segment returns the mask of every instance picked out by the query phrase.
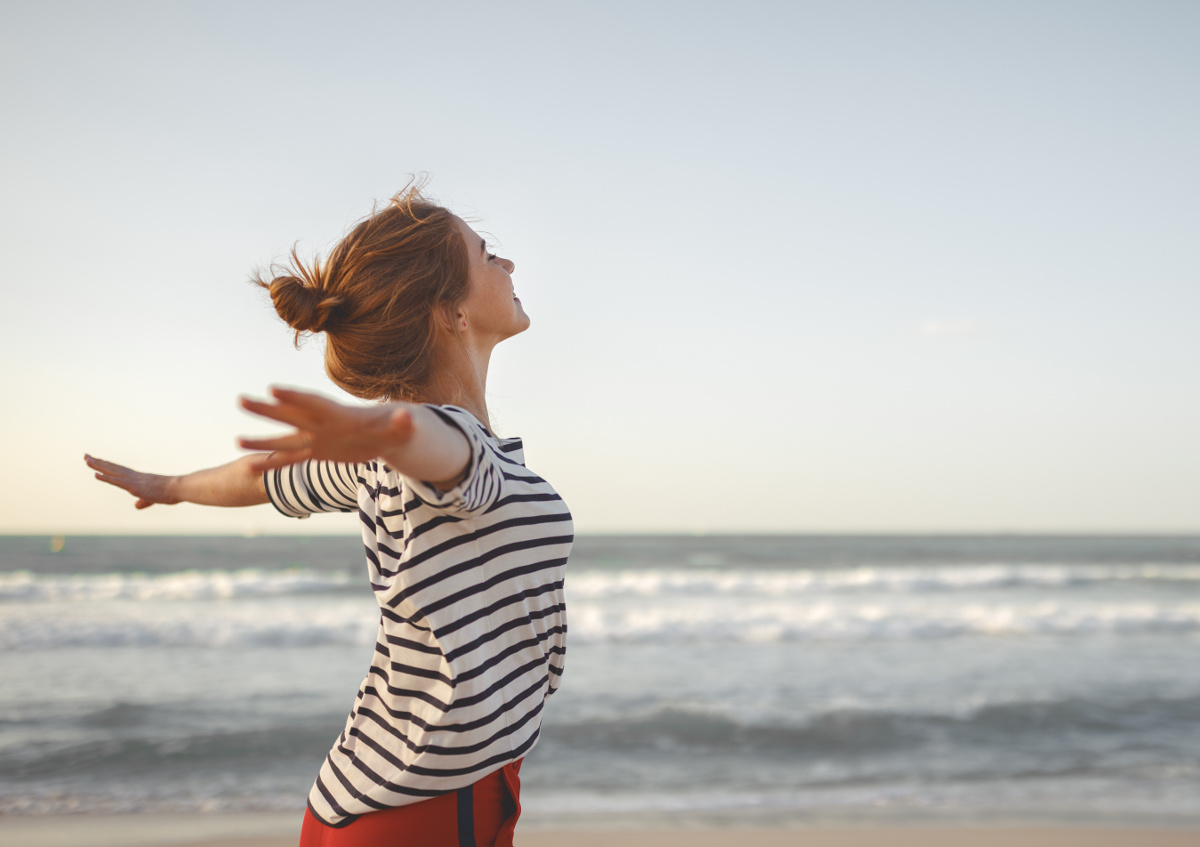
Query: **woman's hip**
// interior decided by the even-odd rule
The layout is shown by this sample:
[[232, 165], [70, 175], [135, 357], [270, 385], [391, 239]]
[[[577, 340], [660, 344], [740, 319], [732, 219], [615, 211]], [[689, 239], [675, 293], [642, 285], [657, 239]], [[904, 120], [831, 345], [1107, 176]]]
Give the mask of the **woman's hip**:
[[512, 847], [514, 829], [520, 813], [519, 771], [522, 760], [517, 760], [461, 789], [416, 803], [361, 815], [345, 826], [331, 827], [318, 820], [310, 810], [306, 812], [299, 847], [458, 847]]

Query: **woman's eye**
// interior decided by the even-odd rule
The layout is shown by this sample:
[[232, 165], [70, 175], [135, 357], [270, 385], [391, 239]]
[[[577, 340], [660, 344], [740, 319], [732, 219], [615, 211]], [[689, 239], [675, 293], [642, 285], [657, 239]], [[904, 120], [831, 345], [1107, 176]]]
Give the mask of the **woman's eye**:
[[490, 261], [496, 258], [497, 258], [496, 254], [490, 254], [490, 253], [486, 255], [489, 261]]

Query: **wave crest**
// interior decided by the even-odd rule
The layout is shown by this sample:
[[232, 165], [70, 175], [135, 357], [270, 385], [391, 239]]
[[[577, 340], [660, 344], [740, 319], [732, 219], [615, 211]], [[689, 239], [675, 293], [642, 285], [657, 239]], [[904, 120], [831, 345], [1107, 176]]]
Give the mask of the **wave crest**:
[[725, 595], [768, 596], [856, 593], [879, 591], [920, 594], [1012, 588], [1052, 589], [1141, 582], [1153, 585], [1180, 583], [1194, 586], [1200, 582], [1200, 565], [1162, 563], [1158, 564], [1100, 565], [1029, 565], [1007, 564], [911, 567], [889, 566], [826, 569], [770, 570], [623, 569], [618, 571], [588, 570], [572, 573], [567, 584], [571, 597], [590, 599], [627, 596], [651, 597]]
[[595, 603], [577, 604], [570, 609], [571, 639], [592, 642], [732, 642], [751, 643], [819, 641], [893, 641], [939, 639], [973, 636], [1083, 636], [1107, 633], [1200, 633], [1200, 604], [1166, 607], [1153, 603], [1121, 603], [1066, 606], [1051, 602], [1029, 605], [979, 603], [954, 605], [799, 603], [782, 601], [742, 605], [695, 603], [645, 608], [615, 608]]
[[40, 575], [27, 571], [0, 573], [0, 601], [53, 602], [124, 600], [224, 600], [242, 597], [255, 597], [335, 591], [353, 584], [348, 574], [325, 573], [301, 569], [281, 570], [243, 569], [230, 571], [186, 571], [166, 574], [114, 573], [90, 575]]

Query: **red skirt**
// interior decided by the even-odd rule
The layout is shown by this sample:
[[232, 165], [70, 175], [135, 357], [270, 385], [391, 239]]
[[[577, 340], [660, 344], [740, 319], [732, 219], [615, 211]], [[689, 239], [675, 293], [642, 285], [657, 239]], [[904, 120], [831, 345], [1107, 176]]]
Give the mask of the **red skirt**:
[[519, 790], [519, 771], [522, 760], [518, 760], [462, 789], [405, 806], [364, 814], [341, 826], [329, 826], [319, 821], [309, 809], [305, 814], [299, 847], [458, 847], [512, 847], [514, 830], [520, 813]]

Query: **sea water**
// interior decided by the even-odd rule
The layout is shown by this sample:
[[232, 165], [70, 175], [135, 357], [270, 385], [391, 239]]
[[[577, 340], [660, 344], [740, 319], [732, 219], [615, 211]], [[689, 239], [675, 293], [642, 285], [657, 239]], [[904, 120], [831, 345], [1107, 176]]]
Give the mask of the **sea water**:
[[[1076, 820], [1193, 824], [1200, 820], [1200, 537], [1082, 537], [587, 536], [578, 539], [567, 573], [569, 648], [562, 688], [548, 703], [541, 741], [523, 768], [525, 815], [533, 821], [729, 819], [806, 822], [905, 819], [972, 821]], [[378, 614], [356, 538], [5, 538], [0, 546], [0, 813], [300, 810], [317, 769], [338, 734], [372, 654]]]

